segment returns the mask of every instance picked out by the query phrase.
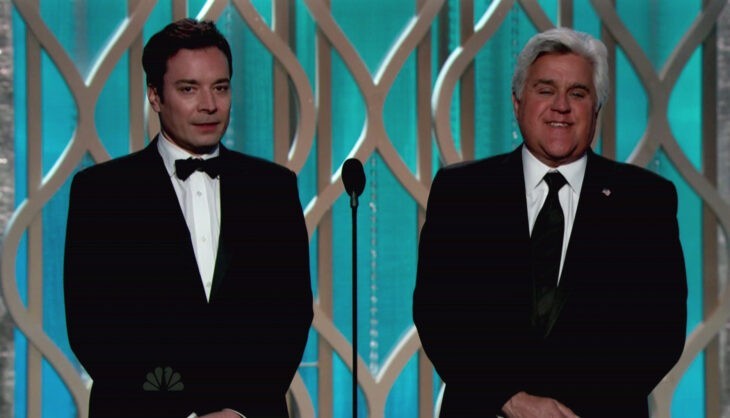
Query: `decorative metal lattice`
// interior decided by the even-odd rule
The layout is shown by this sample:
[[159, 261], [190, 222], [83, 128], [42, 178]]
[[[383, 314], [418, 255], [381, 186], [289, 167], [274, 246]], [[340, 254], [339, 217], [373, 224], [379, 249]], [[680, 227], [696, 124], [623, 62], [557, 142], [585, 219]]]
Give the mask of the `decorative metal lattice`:
[[[8, 224], [2, 247], [0, 281], [5, 302], [17, 327], [27, 337], [36, 353], [33, 361], [44, 359], [52, 365], [69, 389], [83, 418], [87, 415], [88, 389], [75, 367], [45, 332], [41, 323], [42, 301], [37, 290], [43, 284], [41, 271], [32, 267], [41, 263], [41, 251], [34, 247], [42, 235], [40, 212], [72, 174], [87, 152], [97, 163], [111, 158], [94, 126], [94, 114], [102, 89], [124, 52], [140, 54], [142, 29], [156, 3], [151, 1], [129, 1], [129, 16], [115, 32], [85, 79], [41, 16], [36, 1], [14, 0], [13, 4], [29, 30], [28, 59], [32, 62], [43, 50], [55, 64], [68, 87], [78, 110], [77, 125], [67, 148], [48, 175], [41, 176], [40, 145], [39, 116], [29, 113], [27, 146], [29, 173], [27, 198], [18, 206]], [[417, 12], [407, 24], [372, 76], [356, 49], [338, 25], [325, 0], [303, 0], [322, 37], [338, 53], [359, 89], [366, 108], [366, 117], [360, 136], [348, 154], [363, 161], [377, 153], [404, 189], [423, 210], [426, 205], [431, 173], [431, 126], [443, 163], [454, 163], [466, 158], [458, 149], [452, 133], [451, 106], [457, 85], [479, 51], [491, 38], [517, 4], [540, 31], [554, 26], [536, 0], [495, 0], [441, 67], [432, 94], [418, 99], [419, 110], [428, 109], [428, 115], [419, 114], [419, 123], [425, 123], [419, 134], [418, 169], [413, 172], [396, 149], [386, 129], [383, 115], [386, 98], [405, 62], [429, 37], [430, 31], [446, 0], [418, 0]], [[629, 161], [646, 167], [659, 149], [663, 150], [687, 182], [711, 210], [723, 231], [730, 231], [730, 207], [707, 178], [696, 169], [679, 146], [671, 130], [667, 114], [671, 92], [690, 56], [710, 34], [726, 0], [708, 1], [658, 73], [609, 1], [590, 0], [602, 24], [625, 53], [647, 93], [649, 113], [647, 126]], [[216, 20], [225, 8], [232, 5], [288, 75], [296, 100], [298, 117], [293, 136], [275, 137], [278, 147], [287, 151], [276, 155], [277, 161], [299, 172], [311, 154], [318, 152], [313, 146], [318, 122], [325, 118], [331, 121], [336, 115], [319, 113], [310, 80], [289, 45], [259, 14], [249, 0], [213, 0], [207, 2], [197, 18]], [[410, 328], [386, 359], [371, 352], [367, 360], [358, 357], [360, 384], [371, 417], [382, 417], [390, 390], [407, 363], [419, 352], [420, 344], [415, 328]], [[668, 417], [673, 393], [679, 380], [692, 362], [724, 327], [730, 316], [730, 293], [730, 288], [721, 294], [718, 306], [690, 335], [679, 363], [659, 385], [652, 395], [655, 416]], [[306, 205], [305, 218], [311, 235], [343, 192], [339, 170], [331, 170], [325, 182], [320, 181], [316, 197]], [[315, 303], [314, 329], [351, 369], [350, 343], [319, 303]], [[15, 275], [18, 249], [24, 234], [29, 238], [28, 305], [22, 302]], [[291, 386], [291, 396], [300, 417], [314, 417], [313, 398], [298, 374]], [[131, 148], [141, 148], [144, 131], [154, 134], [158, 127], [153, 117], [145, 127], [143, 114], [131, 115], [132, 138]], [[129, 79], [139, 84], [130, 89], [130, 98], [145, 100], [136, 91], [142, 84], [141, 69]], [[422, 393], [430, 392], [430, 376], [421, 382]], [[431, 400], [426, 396], [420, 406], [430, 414]], [[37, 95], [28, 98], [28, 107], [38, 106]], [[331, 289], [319, 288], [320, 294], [331, 293]], [[30, 395], [28, 408], [38, 399]], [[373, 312], [371, 320], [377, 325], [377, 312]], [[331, 160], [331, 153], [319, 156]], [[378, 289], [374, 276], [371, 285]], [[274, 2], [275, 9], [284, 2]]]

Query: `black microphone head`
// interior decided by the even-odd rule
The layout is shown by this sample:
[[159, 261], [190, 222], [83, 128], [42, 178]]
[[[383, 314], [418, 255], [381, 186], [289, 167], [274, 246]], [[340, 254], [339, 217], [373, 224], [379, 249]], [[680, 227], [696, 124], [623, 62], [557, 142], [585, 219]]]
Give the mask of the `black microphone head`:
[[342, 168], [342, 180], [347, 194], [351, 196], [354, 192], [355, 196], [360, 196], [363, 192], [366, 181], [362, 163], [359, 160], [352, 158], [345, 161]]

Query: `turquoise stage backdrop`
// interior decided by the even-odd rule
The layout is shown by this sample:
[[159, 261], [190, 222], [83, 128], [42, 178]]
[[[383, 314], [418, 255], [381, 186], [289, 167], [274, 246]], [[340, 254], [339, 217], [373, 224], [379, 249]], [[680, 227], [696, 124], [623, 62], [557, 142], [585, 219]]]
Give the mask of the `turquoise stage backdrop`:
[[[301, 201], [307, 212], [311, 239], [312, 287], [318, 298], [326, 286], [334, 329], [327, 338], [319, 338], [323, 328], [313, 327], [299, 373], [316, 416], [327, 410], [335, 417], [351, 416], [350, 370], [340, 351], [333, 352], [331, 381], [322, 381], [321, 352], [340, 335], [348, 342], [351, 334], [350, 281], [350, 212], [347, 198], [325, 185], [336, 183], [338, 166], [352, 154], [363, 155], [367, 182], [359, 211], [359, 354], [373, 377], [386, 370], [392, 354], [398, 351], [412, 327], [411, 300], [415, 280], [419, 224], [425, 196], [415, 185], [426, 187], [444, 161], [434, 133], [419, 136], [418, 122], [431, 115], [419, 113], [419, 90], [419, 77], [430, 77], [431, 95], [448, 56], [462, 45], [464, 6], [473, 12], [473, 25], [498, 4], [512, 3], [498, 27], [473, 60], [472, 98], [465, 100], [463, 91], [455, 90], [449, 116], [456, 150], [464, 150], [466, 131], [473, 132], [473, 157], [480, 158], [512, 150], [521, 143], [510, 100], [510, 82], [516, 55], [537, 27], [528, 9], [538, 7], [555, 26], [560, 20], [562, 3], [570, 3], [573, 28], [602, 37], [601, 15], [589, 0], [502, 2], [445, 0], [425, 37], [431, 69], [424, 73], [415, 50], [409, 54], [386, 92], [380, 120], [387, 135], [373, 139], [374, 119], [369, 106], [376, 100], [336, 47], [330, 49], [328, 71], [323, 80], [318, 52], [319, 19], [311, 9], [321, 1], [288, 1], [289, 45], [308, 80], [318, 106], [326, 96], [331, 104], [319, 108], [311, 147], [298, 168]], [[16, 246], [14, 279], [23, 305], [27, 305], [34, 260], [42, 260], [42, 329], [80, 374], [81, 369], [69, 347], [65, 329], [62, 284], [63, 249], [69, 187], [73, 173], [106, 157], [118, 157], [149, 142], [149, 132], [140, 139], [130, 120], [136, 115], [155, 116], [145, 111], [144, 82], [130, 69], [138, 65], [139, 55], [124, 50], [101, 86], [93, 111], [82, 112], [74, 85], [42, 42], [38, 79], [29, 80], [29, 36], [35, 33], [34, 9], [65, 52], [88, 87], [100, 70], [98, 65], [137, 2], [90, 0], [42, 0], [35, 6], [13, 0], [15, 143], [15, 206], [22, 212], [34, 198], [33, 161], [38, 151], [42, 181], [56, 184], [34, 219], [41, 228], [41, 255], [33, 254], [26, 229]], [[275, 161], [277, 113], [288, 115], [292, 137], [303, 105], [293, 88], [290, 92], [291, 100], [282, 105], [273, 93], [278, 62], [241, 15], [241, 1], [232, 1], [215, 12], [218, 26], [231, 42], [234, 56], [232, 86], [234, 100], [230, 128], [222, 141], [227, 147]], [[329, 0], [332, 15], [373, 79], [420, 5], [435, 2], [388, 0]], [[701, 0], [636, 1], [616, 0], [614, 10], [658, 74], [702, 10]], [[688, 333], [702, 322], [702, 199], [677, 168], [674, 160], [660, 146], [645, 166], [674, 181], [680, 195], [679, 221], [689, 278]], [[629, 56], [619, 44], [615, 59], [615, 136], [610, 139], [617, 160], [630, 161], [651, 119], [651, 99]], [[666, 114], [675, 140], [694, 169], [702, 172], [702, 48], [697, 46], [674, 85]], [[419, 418], [419, 366], [416, 353], [406, 359], [386, 394], [383, 416], [397, 418]], [[699, 354], [682, 378], [670, 404], [673, 418], [705, 416], [704, 356]], [[41, 362], [42, 417], [76, 417], [77, 408], [67, 383], [45, 357]], [[139, 40], [143, 42], [180, 13], [179, 4], [186, 5], [185, 14], [194, 18], [220, 2], [160, 0], [148, 11]], [[29, 342], [24, 330], [16, 330], [15, 418], [28, 417]], [[76, 141], [83, 123], [100, 141], [73, 164], [73, 169], [64, 171], [71, 143]], [[267, 25], [272, 26], [275, 2], [258, 0], [251, 2]], [[394, 155], [415, 180], [413, 184], [393, 172]], [[420, 171], [422, 150], [430, 148], [428, 172]], [[366, 395], [360, 392], [360, 417], [369, 415]], [[441, 385], [434, 373], [432, 394], [435, 404]], [[28, 109], [29, 99], [39, 99], [40, 108]], [[600, 137], [595, 148], [601, 153], [606, 142]], [[370, 147], [363, 145], [375, 140], [389, 143]], [[81, 115], [93, 115], [93, 121], [82, 120]], [[320, 212], [322, 198], [330, 200]]]

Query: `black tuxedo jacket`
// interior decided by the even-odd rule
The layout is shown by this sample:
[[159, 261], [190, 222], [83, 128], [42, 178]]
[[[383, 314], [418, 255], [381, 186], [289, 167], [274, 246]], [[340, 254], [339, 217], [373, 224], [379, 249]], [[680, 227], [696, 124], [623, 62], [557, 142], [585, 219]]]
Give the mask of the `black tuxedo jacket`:
[[299, 201], [294, 173], [275, 164], [221, 148], [222, 169], [220, 174], [221, 230], [210, 303], [206, 299], [188, 230], [178, 200], [154, 141], [142, 151], [82, 170], [72, 182], [67, 230], [64, 281], [67, 326], [70, 346], [93, 380], [90, 405], [90, 417], [121, 417], [146, 416], [183, 418], [194, 411], [200, 415], [225, 408], [232, 408], [250, 417], [288, 417], [285, 395], [301, 359], [312, 317], [312, 296], [309, 277], [308, 238]]
[[414, 295], [414, 319], [424, 348], [446, 385], [440, 417], [494, 416], [511, 396], [520, 391], [557, 399], [582, 417], [648, 417], [648, 395], [679, 358], [684, 345], [686, 314], [686, 283], [683, 256], [678, 236], [676, 191], [670, 182], [636, 166], [609, 161], [589, 151], [586, 172], [560, 282], [568, 297], [550, 336], [541, 338], [530, 327], [532, 285], [529, 256], [529, 231], [521, 153], [519, 148], [512, 153], [445, 168], [437, 174], [430, 193], [426, 221], [421, 233], [417, 283]]

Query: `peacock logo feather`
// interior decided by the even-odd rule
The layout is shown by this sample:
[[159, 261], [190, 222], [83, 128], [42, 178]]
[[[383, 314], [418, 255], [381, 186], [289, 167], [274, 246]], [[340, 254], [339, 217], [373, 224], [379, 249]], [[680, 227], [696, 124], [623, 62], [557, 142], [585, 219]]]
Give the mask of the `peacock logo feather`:
[[143, 389], [146, 391], [181, 391], [184, 389], [184, 385], [181, 380], [181, 376], [179, 372], [174, 372], [171, 367], [156, 367], [153, 372], [148, 372], [146, 376], [146, 380], [143, 385]]

